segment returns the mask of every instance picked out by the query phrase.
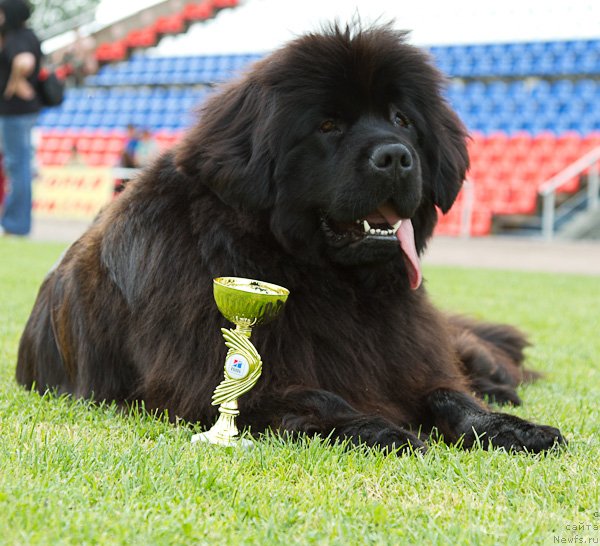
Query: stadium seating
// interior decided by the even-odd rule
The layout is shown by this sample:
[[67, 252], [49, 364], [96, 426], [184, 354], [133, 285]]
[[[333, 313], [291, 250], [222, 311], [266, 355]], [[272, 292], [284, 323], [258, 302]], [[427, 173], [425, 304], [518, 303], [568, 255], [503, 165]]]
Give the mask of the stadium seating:
[[[75, 147], [88, 166], [117, 166], [126, 141], [126, 132], [120, 129], [115, 130], [50, 130], [44, 132], [37, 149], [38, 159], [42, 164], [51, 165], [67, 165]], [[179, 132], [163, 131], [154, 132], [154, 137], [158, 143], [159, 149], [164, 150], [170, 148], [180, 137]]]
[[[431, 47], [430, 51], [437, 65], [452, 77], [446, 96], [469, 129], [471, 166], [468, 175], [476, 204], [471, 219], [471, 235], [483, 235], [490, 232], [494, 215], [535, 213], [538, 207], [538, 187], [592, 148], [600, 146], [600, 40], [563, 41]], [[116, 164], [123, 145], [126, 125], [130, 124], [151, 129], [163, 147], [169, 147], [195, 119], [194, 109], [210, 95], [213, 84], [229, 80], [261, 56], [256, 54], [153, 57], [139, 52], [127, 57], [132, 46], [152, 44], [161, 34], [179, 32], [191, 22], [210, 17], [215, 9], [237, 4], [234, 0], [207, 0], [199, 4], [187, 4], [180, 13], [159, 19], [150, 27], [130, 33], [126, 40], [97, 50], [108, 62], [97, 74], [88, 78], [83, 88], [69, 90], [62, 106], [44, 111], [38, 120], [42, 135], [38, 158], [44, 164], [64, 164], [75, 146], [91, 164]], [[452, 210], [440, 219], [438, 233], [456, 234], [460, 232], [465, 198], [462, 192]], [[580, 190], [580, 179], [574, 178], [561, 188], [561, 192], [570, 193]]]
[[479, 81], [469, 82], [455, 81], [448, 90], [448, 97], [468, 127], [472, 130], [488, 133], [502, 131], [508, 134], [524, 131], [533, 134], [549, 131], [558, 134], [568, 131], [577, 131], [582, 135], [600, 129], [600, 81], [587, 78], [579, 80], [575, 83], [568, 79], [527, 81], [517, 80], [509, 82], [497, 81], [486, 83]]
[[[512, 82], [495, 81], [488, 83], [477, 81], [465, 83], [461, 81], [454, 82], [448, 90], [448, 98], [470, 130], [488, 134], [499, 132], [513, 134], [525, 131], [531, 135], [552, 132], [556, 135], [576, 130], [582, 136], [600, 129], [600, 81], [592, 79], [582, 79], [575, 83], [567, 79], [559, 79], [550, 83], [545, 80], [530, 82], [519, 80]], [[258, 59], [259, 55], [214, 55], [216, 56], [155, 58], [134, 55], [129, 61], [105, 66], [95, 75], [88, 78], [87, 86], [100, 88], [85, 92], [89, 98], [92, 94], [99, 102], [99, 111], [105, 111], [101, 104], [105, 97], [118, 97], [120, 87], [126, 90], [122, 94], [124, 101], [122, 109], [127, 110], [127, 102], [144, 102], [145, 89], [129, 89], [138, 86], [195, 86], [206, 85], [230, 79], [250, 63]], [[43, 115], [41, 121], [42, 126], [55, 126], [57, 117], [66, 110], [78, 109], [71, 102], [78, 104], [81, 100], [80, 90], [73, 90], [61, 109], [54, 109]], [[189, 101], [183, 100], [179, 109], [182, 114], [189, 108]], [[68, 126], [72, 121], [66, 116], [61, 124]], [[90, 114], [93, 119], [89, 123], [94, 127], [100, 122]], [[102, 87], [108, 89], [106, 96], [101, 93]], [[80, 119], [83, 126], [88, 124], [88, 120]], [[126, 125], [129, 121], [123, 118], [122, 125]]]
[[143, 55], [134, 55], [128, 62], [103, 66], [96, 75], [89, 77], [86, 83], [90, 86], [109, 87], [140, 85], [207, 85], [224, 81], [231, 78], [252, 62], [260, 58], [260, 55], [215, 55], [199, 57], [184, 56], [180, 57], [147, 57]]
[[180, 11], [167, 16], [160, 16], [153, 22], [145, 27], [132, 29], [125, 38], [112, 42], [103, 43], [96, 49], [96, 58], [100, 64], [109, 63], [126, 59], [131, 52], [138, 50], [155, 46], [163, 35], [178, 34], [186, 31], [190, 24], [211, 18], [217, 11], [227, 8], [233, 8], [238, 6], [240, 0], [204, 0], [198, 4], [194, 3], [188, 3], [183, 6]]
[[506, 78], [525, 78], [534, 76], [593, 75], [600, 73], [600, 40], [574, 40], [567, 41], [533, 42], [501, 44], [490, 44], [443, 46], [432, 47], [431, 52], [440, 68], [452, 77], [469, 78], [501, 77]]

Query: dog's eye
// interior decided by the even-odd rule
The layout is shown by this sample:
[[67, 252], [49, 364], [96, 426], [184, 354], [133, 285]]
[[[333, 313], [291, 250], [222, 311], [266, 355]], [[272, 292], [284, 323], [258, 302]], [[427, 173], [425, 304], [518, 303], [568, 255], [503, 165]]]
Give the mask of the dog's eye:
[[392, 120], [395, 126], [400, 127], [408, 127], [412, 124], [411, 123], [410, 119], [403, 113], [399, 111], [395, 111], [392, 116]]
[[339, 130], [339, 128], [336, 124], [334, 120], [330, 119], [329, 119], [322, 122], [319, 128], [320, 132], [324, 133], [328, 133]]

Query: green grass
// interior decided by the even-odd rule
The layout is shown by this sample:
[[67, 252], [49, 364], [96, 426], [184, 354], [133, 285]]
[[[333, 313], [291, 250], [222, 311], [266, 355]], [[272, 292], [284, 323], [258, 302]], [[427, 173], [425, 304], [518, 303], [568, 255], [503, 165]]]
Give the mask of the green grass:
[[547, 375], [544, 380], [520, 389], [525, 406], [509, 410], [520, 416], [559, 426], [571, 443], [562, 453], [545, 456], [509, 455], [501, 451], [462, 450], [437, 443], [426, 456], [398, 457], [328, 445], [318, 440], [292, 444], [273, 437], [259, 442], [254, 450], [244, 451], [189, 445], [192, 430], [138, 413], [125, 416], [109, 405], [97, 407], [65, 398], [42, 397], [26, 392], [14, 383], [14, 369], [18, 340], [42, 278], [63, 249], [61, 245], [6, 239], [0, 241], [0, 544], [122, 544], [126, 545], [177, 544], [450, 544], [553, 544], [579, 536], [600, 543], [599, 428], [600, 282], [599, 278], [427, 267], [428, 287], [434, 300], [443, 308], [516, 324], [530, 333], [534, 345], [528, 350], [529, 364]]

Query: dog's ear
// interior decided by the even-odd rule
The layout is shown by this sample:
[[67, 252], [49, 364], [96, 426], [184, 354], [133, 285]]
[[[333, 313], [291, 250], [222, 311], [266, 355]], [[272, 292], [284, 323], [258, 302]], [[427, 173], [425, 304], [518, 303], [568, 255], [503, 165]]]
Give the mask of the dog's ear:
[[230, 85], [209, 99], [202, 108], [199, 123], [189, 131], [175, 152], [176, 167], [186, 175], [211, 188], [221, 200], [229, 205], [252, 210], [265, 209], [272, 205], [274, 197], [272, 185], [273, 159], [269, 140], [272, 136], [271, 124], [275, 102], [266, 87], [248, 78]]
[[431, 160], [431, 184], [434, 202], [445, 214], [451, 208], [462, 186], [469, 164], [469, 160], [466, 141], [467, 137], [467, 131], [457, 115], [446, 102], [442, 100], [439, 111], [432, 118], [433, 124], [431, 133], [432, 141], [427, 143]]

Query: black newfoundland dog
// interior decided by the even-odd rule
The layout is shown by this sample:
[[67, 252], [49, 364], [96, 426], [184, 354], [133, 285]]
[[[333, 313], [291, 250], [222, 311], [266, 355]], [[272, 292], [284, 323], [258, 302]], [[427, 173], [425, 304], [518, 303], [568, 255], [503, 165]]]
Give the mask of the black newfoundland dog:
[[170, 416], [211, 426], [218, 414], [210, 399], [222, 376], [226, 349], [219, 328], [230, 326], [215, 307], [211, 279], [222, 275], [254, 278], [286, 286], [292, 293], [279, 319], [254, 331], [253, 340], [265, 362], [263, 375], [254, 389], [240, 399], [240, 424], [255, 433], [270, 429], [293, 434], [308, 433], [384, 448], [423, 449], [427, 435], [436, 430], [446, 441], [540, 452], [563, 442], [560, 431], [490, 410], [480, 399], [520, 403], [514, 388], [525, 376], [521, 364], [525, 339], [513, 328], [444, 316], [431, 305], [421, 281], [419, 257], [436, 224], [436, 206], [447, 212], [458, 193], [468, 165], [465, 128], [442, 97], [443, 79], [426, 54], [405, 42], [405, 34], [389, 27], [334, 28], [301, 37], [256, 64], [244, 78], [226, 86], [206, 103], [199, 122], [175, 150], [162, 156], [110, 204], [45, 279], [20, 343], [16, 379], [25, 386], [99, 400], [144, 401], [146, 409], [168, 410]]

